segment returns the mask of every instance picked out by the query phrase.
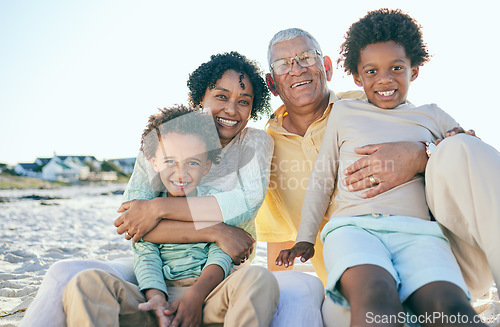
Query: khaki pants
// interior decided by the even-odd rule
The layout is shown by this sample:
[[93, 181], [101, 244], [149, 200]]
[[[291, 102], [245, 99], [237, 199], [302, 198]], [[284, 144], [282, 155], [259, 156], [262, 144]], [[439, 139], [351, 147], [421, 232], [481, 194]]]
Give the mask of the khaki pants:
[[[138, 310], [138, 304], [147, 301], [137, 286], [101, 270], [92, 269], [83, 271], [70, 280], [64, 292], [63, 303], [67, 318], [67, 326], [154, 326], [158, 325], [153, 313]], [[277, 282], [271, 272], [261, 267], [251, 266], [239, 270], [230, 275], [213, 290], [205, 300], [203, 311], [203, 325], [246, 326], [269, 326], [279, 299], [279, 291]], [[175, 299], [181, 296], [187, 288], [179, 287], [168, 287], [169, 294]]]
[[491, 287], [493, 280], [500, 286], [500, 153], [477, 138], [462, 134], [447, 138], [438, 145], [427, 165], [426, 172], [426, 184], [427, 202], [435, 218], [442, 226], [445, 234], [450, 241], [452, 249], [460, 266], [465, 279], [473, 297], [480, 297]]

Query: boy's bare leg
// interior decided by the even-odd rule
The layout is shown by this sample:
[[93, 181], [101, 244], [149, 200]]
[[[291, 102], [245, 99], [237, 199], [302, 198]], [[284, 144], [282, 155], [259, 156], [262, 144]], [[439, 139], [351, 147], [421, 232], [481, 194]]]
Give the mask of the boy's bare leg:
[[422, 326], [448, 326], [452, 325], [463, 326], [485, 326], [481, 321], [472, 307], [469, 302], [466, 295], [461, 288], [449, 282], [441, 281], [431, 283], [427, 284], [420, 288], [411, 295], [406, 302], [410, 309], [418, 316], [422, 317]]
[[[394, 317], [393, 321], [403, 309], [398, 293], [396, 283], [390, 273], [384, 269], [378, 266], [365, 264], [357, 266], [347, 269], [341, 277], [339, 290], [349, 303], [351, 307], [351, 326], [372, 326], [375, 324], [367, 318], [374, 317]], [[394, 323], [384, 323], [384, 326], [402, 326], [395, 321]]]

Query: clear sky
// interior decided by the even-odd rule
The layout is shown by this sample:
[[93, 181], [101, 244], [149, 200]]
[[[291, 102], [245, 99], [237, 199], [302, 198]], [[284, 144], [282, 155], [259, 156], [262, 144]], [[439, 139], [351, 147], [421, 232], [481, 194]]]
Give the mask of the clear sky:
[[[157, 108], [187, 102], [186, 81], [190, 72], [215, 53], [235, 50], [260, 63], [267, 73], [267, 44], [275, 33], [284, 28], [299, 27], [311, 32], [321, 44], [323, 52], [335, 61], [346, 30], [369, 10], [385, 7], [402, 9], [414, 17], [423, 27], [424, 38], [433, 57], [420, 71], [419, 78], [411, 85], [409, 99], [416, 104], [434, 102], [450, 114], [467, 129], [473, 128], [483, 140], [500, 150], [499, 119], [500, 105], [495, 94], [500, 91], [498, 72], [500, 23], [498, 17], [500, 2], [491, 0], [457, 1], [422, 0], [418, 1], [332, 1], [275, 1], [267, 0], [237, 1], [146, 0], [142, 1], [112, 0], [0, 0], [0, 163], [32, 162], [37, 157], [50, 157], [55, 153], [62, 155], [95, 155], [99, 160], [135, 156], [138, 152], [140, 136], [149, 115], [156, 112]], [[351, 77], [337, 70], [329, 87], [336, 91], [356, 89]], [[281, 103], [276, 97], [273, 101], [275, 109]], [[263, 121], [252, 125], [263, 128]]]

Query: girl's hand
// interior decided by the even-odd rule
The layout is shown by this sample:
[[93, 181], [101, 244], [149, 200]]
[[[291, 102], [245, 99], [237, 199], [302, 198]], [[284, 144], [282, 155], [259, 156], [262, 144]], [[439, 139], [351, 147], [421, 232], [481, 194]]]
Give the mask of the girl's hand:
[[164, 311], [165, 314], [173, 319], [171, 323], [170, 322], [170, 327], [176, 327], [183, 326], [196, 327], [201, 326], [202, 318], [202, 310], [203, 306], [204, 298], [195, 292], [191, 288], [179, 299], [173, 302], [170, 308]]
[[315, 251], [314, 248], [314, 244], [307, 242], [298, 242], [290, 249], [281, 251], [276, 260], [276, 265], [280, 266], [283, 265], [287, 268], [290, 266], [293, 266], [295, 258], [300, 256], [302, 262], [305, 262], [314, 256]]
[[157, 207], [155, 199], [152, 200], [134, 200], [123, 203], [117, 211], [117, 213], [124, 213], [114, 221], [114, 226], [117, 227], [117, 233], [121, 235], [121, 234], [125, 233], [125, 238], [128, 240], [132, 239], [133, 242], [138, 242], [141, 238], [155, 227], [160, 222], [161, 218], [158, 213], [159, 211]]

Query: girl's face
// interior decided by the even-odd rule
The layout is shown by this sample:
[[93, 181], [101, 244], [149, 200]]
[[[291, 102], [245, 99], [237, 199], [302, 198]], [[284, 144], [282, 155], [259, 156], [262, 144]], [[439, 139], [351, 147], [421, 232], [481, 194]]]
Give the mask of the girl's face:
[[406, 55], [405, 49], [400, 45], [392, 41], [370, 44], [360, 51], [360, 59], [358, 65], [358, 74], [353, 74], [354, 80], [357, 85], [363, 87], [369, 101], [378, 107], [384, 109], [392, 109], [405, 102], [409, 89], [410, 82], [417, 78], [419, 70], [418, 66], [412, 68], [410, 60]]
[[220, 141], [223, 148], [226, 145], [239, 133], [244, 129], [247, 124], [250, 117], [253, 104], [254, 95], [253, 88], [249, 78], [245, 75], [241, 79], [241, 74], [233, 70], [227, 70], [217, 82], [213, 89], [207, 88], [202, 103], [204, 110], [208, 111], [213, 115], [216, 128], [217, 128]]

